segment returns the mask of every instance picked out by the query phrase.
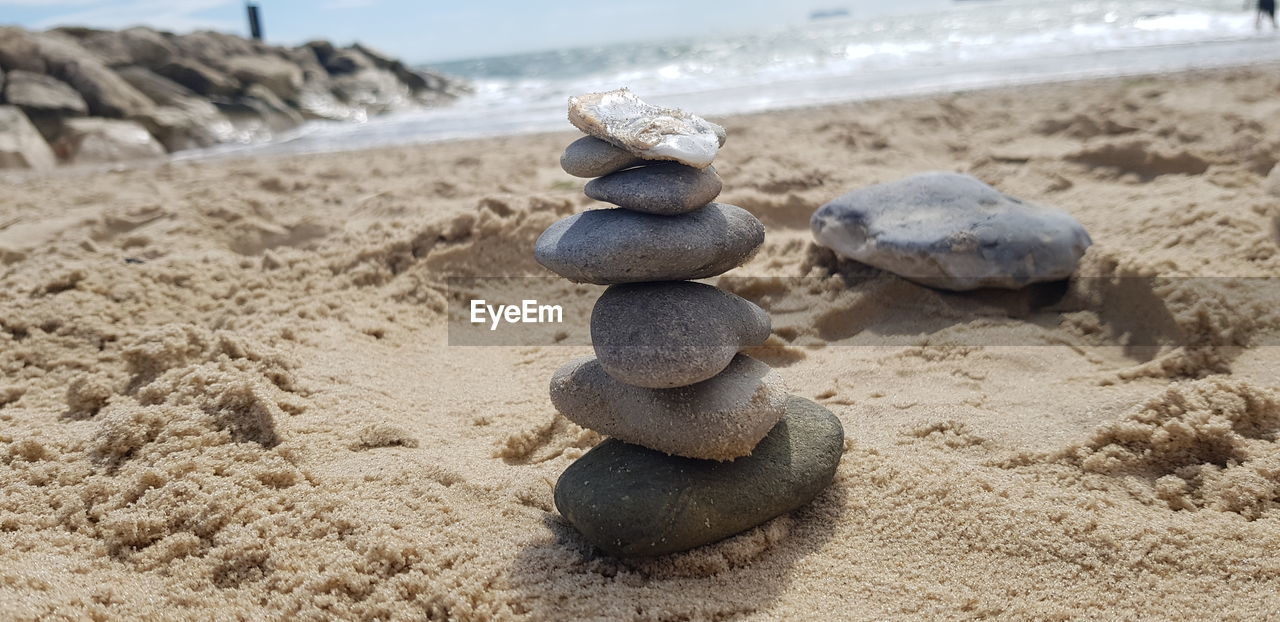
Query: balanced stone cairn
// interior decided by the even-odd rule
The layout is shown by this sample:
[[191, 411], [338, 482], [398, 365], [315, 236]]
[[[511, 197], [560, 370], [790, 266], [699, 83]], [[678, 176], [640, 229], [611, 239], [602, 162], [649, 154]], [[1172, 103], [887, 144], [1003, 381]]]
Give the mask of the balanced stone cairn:
[[723, 539], [808, 503], [832, 481], [844, 446], [843, 427], [833, 414], [813, 402], [788, 394], [779, 373], [739, 350], [764, 343], [772, 328], [766, 311], [737, 295], [692, 280], [714, 277], [748, 261], [764, 242], [764, 224], [742, 208], [715, 202], [723, 183], [711, 165], [726, 137], [724, 128], [679, 110], [655, 107], [623, 89], [569, 98], [569, 121], [588, 135], [570, 144], [561, 158], [562, 169], [572, 175], [594, 179], [585, 186], [587, 196], [619, 207], [579, 213], [554, 223], [538, 239], [535, 252], [539, 263], [573, 282], [609, 285], [595, 306], [589, 323], [596, 356], [573, 360], [556, 372], [549, 387], [553, 405], [571, 421], [610, 437], [576, 461], [561, 476], [555, 488], [555, 507], [590, 541], [609, 555], [644, 556], [677, 552]]

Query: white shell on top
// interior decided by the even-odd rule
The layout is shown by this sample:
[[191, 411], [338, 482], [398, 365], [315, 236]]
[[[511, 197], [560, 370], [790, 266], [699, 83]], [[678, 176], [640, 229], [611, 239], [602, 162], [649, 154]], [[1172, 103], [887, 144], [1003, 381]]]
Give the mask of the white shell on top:
[[569, 98], [568, 114], [570, 122], [581, 131], [611, 143], [643, 159], [675, 161], [698, 168], [704, 168], [712, 163], [723, 141], [724, 130], [717, 125], [678, 109], [658, 107], [644, 102], [626, 88], [606, 92], [586, 94]]

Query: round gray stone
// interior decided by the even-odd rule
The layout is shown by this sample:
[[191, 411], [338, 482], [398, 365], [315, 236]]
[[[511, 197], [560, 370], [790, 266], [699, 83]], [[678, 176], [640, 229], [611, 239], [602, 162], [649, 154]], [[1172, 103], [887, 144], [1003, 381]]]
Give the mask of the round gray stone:
[[721, 540], [807, 504], [832, 482], [843, 452], [844, 434], [840, 421], [825, 408], [802, 398], [790, 396], [786, 405], [787, 415], [776, 425], [750, 455], [731, 462], [718, 462], [675, 457], [613, 439], [605, 441], [568, 467], [558, 480], [553, 497], [558, 511], [592, 543], [609, 555], [623, 557], [654, 556], [682, 551]]
[[722, 181], [711, 165], [701, 170], [676, 163], [655, 163], [650, 165], [619, 171], [594, 180], [586, 184], [584, 191], [588, 197], [635, 211], [663, 215], [678, 215], [703, 207], [715, 199], [722, 189]]
[[625, 384], [650, 388], [669, 388], [685, 386], [709, 379], [723, 371], [741, 348], [762, 344], [771, 332], [770, 318], [764, 310], [747, 300], [709, 285], [685, 281], [613, 285], [596, 301], [591, 317], [591, 337], [599, 363], [611, 377]]
[[852, 191], [820, 207], [811, 218], [811, 229], [816, 240], [839, 255], [886, 270], [907, 279], [943, 289], [966, 290], [988, 287], [1015, 289], [1031, 283], [1065, 279], [1073, 273], [1081, 256], [1093, 242], [1080, 223], [1064, 211], [1028, 203], [1003, 193], [971, 176], [937, 171]]
[[574, 282], [608, 285], [621, 283], [672, 280], [694, 280], [716, 276], [744, 263], [753, 256], [763, 242], [765, 233], [763, 224], [746, 210], [729, 204], [713, 203], [681, 216], [661, 216], [620, 209], [593, 210], [570, 216], [555, 223], [540, 236], [535, 245], [535, 255], [540, 264]]
[[748, 454], [784, 414], [786, 390], [780, 375], [763, 363], [739, 353], [720, 375], [696, 384], [671, 389], [653, 389], [627, 385], [608, 375], [593, 356], [575, 359], [559, 369], [551, 380], [550, 394], [553, 405], [569, 420], [605, 435], [673, 455], [713, 460], [731, 460]]
[[564, 171], [571, 175], [584, 178], [593, 178], [602, 176], [647, 162], [631, 153], [602, 140], [591, 136], [585, 136], [571, 143], [561, 156], [560, 163]]

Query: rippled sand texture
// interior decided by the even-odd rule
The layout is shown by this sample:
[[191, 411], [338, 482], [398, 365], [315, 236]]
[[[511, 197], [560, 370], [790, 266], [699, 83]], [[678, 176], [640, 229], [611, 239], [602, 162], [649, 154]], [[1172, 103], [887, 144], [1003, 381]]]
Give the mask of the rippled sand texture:
[[[1263, 187], [1280, 151], [1280, 82], [1274, 66], [841, 106], [723, 119], [730, 137], [721, 154], [725, 202], [744, 206], [769, 226], [767, 245], [750, 264], [717, 281], [769, 310], [776, 334], [753, 354], [780, 368], [792, 390], [835, 411], [851, 438], [834, 486], [809, 507], [717, 545], [664, 559], [625, 563], [597, 556], [553, 511], [552, 482], [569, 463], [600, 439], [555, 414], [546, 393], [553, 370], [586, 347], [449, 348], [444, 319], [445, 275], [539, 274], [532, 243], [548, 224], [583, 207], [582, 182], [559, 171], [558, 155], [573, 133], [341, 154], [6, 179], [0, 206], [0, 609], [6, 617], [481, 619], [776, 619], [968, 617], [1257, 619], [1280, 608], [1280, 348], [1255, 346], [1280, 335], [1274, 287], [1163, 277], [1280, 275], [1277, 235], [1280, 201]], [[813, 208], [848, 189], [929, 169], [966, 171], [1017, 196], [1067, 209], [1096, 239], [1081, 269], [1097, 277], [1160, 276], [1141, 288], [1113, 278], [1084, 280], [1047, 308], [1035, 295], [941, 294], [812, 249], [806, 223]], [[802, 293], [790, 280], [736, 279], [742, 276], [809, 277]]]

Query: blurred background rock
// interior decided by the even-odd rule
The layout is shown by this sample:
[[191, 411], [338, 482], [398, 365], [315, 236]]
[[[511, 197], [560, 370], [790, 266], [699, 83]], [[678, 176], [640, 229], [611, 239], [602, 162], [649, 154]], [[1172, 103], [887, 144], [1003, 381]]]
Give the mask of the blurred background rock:
[[180, 35], [144, 27], [112, 31], [68, 26], [38, 33], [14, 26], [0, 28], [0, 168], [49, 168], [58, 162], [82, 164], [127, 161], [226, 143], [246, 143], [270, 139], [301, 125], [305, 120], [362, 121], [373, 115], [415, 107], [446, 105], [469, 89], [464, 82], [435, 72], [415, 68], [362, 44], [342, 48], [322, 39], [293, 47], [276, 46], [234, 35], [208, 31]]

